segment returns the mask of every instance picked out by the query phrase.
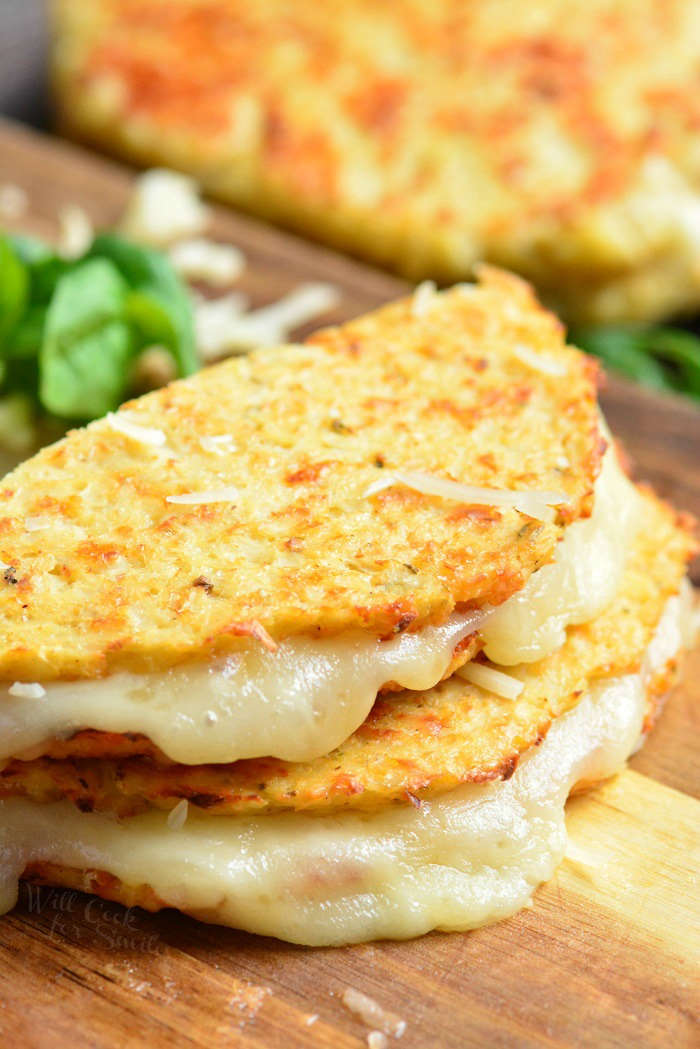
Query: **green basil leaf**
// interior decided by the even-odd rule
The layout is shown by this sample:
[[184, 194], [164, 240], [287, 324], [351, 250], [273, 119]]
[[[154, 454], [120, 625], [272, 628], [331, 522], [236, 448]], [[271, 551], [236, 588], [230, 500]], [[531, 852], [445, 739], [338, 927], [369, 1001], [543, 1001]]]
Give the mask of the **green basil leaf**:
[[68, 260], [53, 254], [49, 254], [33, 262], [30, 269], [30, 299], [33, 304], [48, 306], [56, 290], [58, 283], [63, 276], [73, 270], [78, 263], [72, 260]]
[[39, 370], [38, 359], [35, 355], [31, 357], [9, 357], [4, 361], [3, 382], [3, 392], [19, 392], [31, 398], [36, 404], [39, 381]]
[[132, 330], [124, 316], [124, 305], [128, 289], [126, 282], [112, 263], [101, 257], [76, 264], [59, 279], [47, 313], [44, 339], [39, 358], [39, 400], [47, 411], [66, 418], [83, 420], [98, 417], [117, 407], [125, 395], [133, 351]]
[[572, 334], [573, 341], [589, 352], [598, 356], [612, 368], [656, 389], [680, 391], [700, 399], [700, 337], [689, 331], [663, 326], [636, 327], [610, 326], [586, 329]]
[[192, 374], [199, 366], [195, 345], [194, 324], [188, 292], [178, 277], [167, 256], [155, 250], [138, 245], [115, 234], [100, 234], [95, 238], [88, 257], [109, 259], [118, 269], [135, 294], [129, 299], [129, 312], [138, 329], [143, 346], [156, 342], [164, 346], [172, 353], [180, 377]]
[[133, 325], [139, 348], [144, 348], [154, 345], [160, 345], [170, 349], [178, 337], [173, 314], [168, 303], [161, 298], [158, 292], [137, 290], [128, 293], [125, 304], [125, 313], [127, 318]]
[[19, 259], [30, 266], [37, 262], [52, 256], [56, 253], [49, 246], [39, 239], [25, 234], [13, 234], [6, 235]]
[[700, 339], [697, 335], [678, 329], [661, 327], [654, 329], [650, 329], [644, 333], [643, 345], [646, 351], [654, 355], [657, 360], [669, 363], [677, 369], [679, 389], [700, 397]]
[[29, 358], [38, 356], [43, 341], [47, 309], [46, 305], [29, 306], [8, 337], [5, 353], [8, 358]]
[[[52, 249], [36, 238], [14, 234], [9, 239], [16, 254], [27, 265], [29, 282], [28, 297], [30, 306], [47, 307], [55, 291], [59, 279], [73, 268], [76, 263], [61, 257]], [[13, 344], [16, 338], [13, 332]]]
[[27, 305], [29, 290], [29, 279], [27, 266], [17, 255], [11, 242], [5, 237], [0, 237], [0, 349], [2, 348], [12, 330], [20, 319]]
[[672, 390], [674, 386], [667, 376], [663, 367], [645, 352], [636, 331], [617, 327], [603, 327], [580, 330], [572, 333], [571, 338], [574, 343], [587, 352], [599, 357], [610, 368], [655, 389], [662, 390]]

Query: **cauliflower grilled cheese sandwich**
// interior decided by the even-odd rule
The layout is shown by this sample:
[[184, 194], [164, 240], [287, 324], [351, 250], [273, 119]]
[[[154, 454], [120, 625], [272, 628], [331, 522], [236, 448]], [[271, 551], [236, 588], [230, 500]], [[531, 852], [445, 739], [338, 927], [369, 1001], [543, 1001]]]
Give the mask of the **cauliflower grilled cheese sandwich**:
[[561, 327], [519, 279], [485, 267], [477, 283], [408, 298], [295, 345], [253, 352], [156, 391], [46, 449], [4, 479], [0, 513], [0, 905], [13, 906], [19, 879], [74, 887], [149, 909], [171, 906], [200, 918], [308, 944], [332, 944], [473, 927], [515, 912], [557, 865], [565, 848], [564, 803], [570, 791], [614, 773], [650, 729], [691, 637], [691, 596], [683, 576], [694, 547], [689, 522], [626, 477], [596, 405], [596, 366], [563, 340]]

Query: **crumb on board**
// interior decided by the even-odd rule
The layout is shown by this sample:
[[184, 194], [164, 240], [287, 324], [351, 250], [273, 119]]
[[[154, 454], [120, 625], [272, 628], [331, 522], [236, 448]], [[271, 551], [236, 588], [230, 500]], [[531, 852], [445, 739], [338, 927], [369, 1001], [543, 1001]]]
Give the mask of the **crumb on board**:
[[376, 1030], [369, 1032], [367, 1040], [368, 1049], [387, 1049], [388, 1044], [388, 1040], [386, 1036], [383, 1032]]
[[243, 1028], [246, 1024], [255, 1020], [266, 998], [272, 994], [271, 988], [250, 983], [246, 981], [239, 981], [234, 993], [229, 1002], [229, 1009], [239, 1015], [238, 1027]]
[[70, 259], [79, 258], [87, 251], [91, 244], [94, 236], [94, 230], [91, 218], [82, 207], [74, 204], [68, 204], [60, 209], [58, 217], [59, 224], [58, 251], [63, 258]]
[[150, 169], [136, 178], [121, 224], [121, 231], [135, 240], [158, 247], [164, 247], [179, 239], [194, 237], [201, 233], [209, 221], [209, 210], [201, 201], [196, 181], [179, 173], [165, 169]]
[[27, 212], [29, 205], [29, 199], [25, 190], [19, 185], [8, 183], [0, 185], [0, 219], [10, 221], [22, 218]]
[[242, 273], [246, 264], [244, 254], [233, 245], [198, 237], [179, 241], [170, 248], [170, 259], [177, 273], [186, 280], [199, 281], [218, 287], [222, 287], [233, 283]]
[[406, 1021], [386, 1010], [370, 997], [352, 988], [346, 988], [342, 995], [342, 1001], [346, 1008], [358, 1016], [362, 1021], [385, 1035], [401, 1038], [406, 1030]]

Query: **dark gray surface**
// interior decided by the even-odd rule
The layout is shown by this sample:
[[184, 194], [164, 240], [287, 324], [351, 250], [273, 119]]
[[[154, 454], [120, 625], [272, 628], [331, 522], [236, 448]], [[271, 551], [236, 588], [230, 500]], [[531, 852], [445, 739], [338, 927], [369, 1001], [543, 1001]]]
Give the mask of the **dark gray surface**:
[[[46, 122], [48, 109], [47, 104], [46, 60], [47, 40], [46, 17], [46, 0], [0, 0], [0, 113], [18, 118], [40, 126]], [[95, 0], [84, 0], [89, 4]]]

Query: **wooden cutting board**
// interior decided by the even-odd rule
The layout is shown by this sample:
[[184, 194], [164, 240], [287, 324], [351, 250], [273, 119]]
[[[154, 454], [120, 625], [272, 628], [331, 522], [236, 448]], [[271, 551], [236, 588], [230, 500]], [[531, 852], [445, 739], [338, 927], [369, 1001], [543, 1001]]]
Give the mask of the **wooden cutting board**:
[[[318, 950], [299, 948], [196, 922], [171, 912], [154, 916], [60, 890], [26, 891], [16, 911], [0, 920], [0, 1029], [2, 1049], [208, 1047], [353, 1049], [365, 1045], [369, 1028], [343, 1006], [340, 996], [348, 986], [362, 991], [407, 1022], [402, 1049], [495, 1049], [499, 1047], [687, 1047], [700, 1044], [698, 988], [699, 982], [698, 832], [700, 813], [696, 734], [700, 696], [700, 653], [695, 653], [653, 736], [625, 773], [568, 806], [573, 855], [535, 896], [533, 908], [495, 926], [468, 934], [432, 934], [418, 941]], [[79, 202], [99, 225], [108, 226], [119, 216], [131, 177], [124, 169], [66, 144], [0, 122], [0, 183], [17, 183], [29, 193], [30, 211], [21, 228], [53, 237], [60, 206]], [[241, 285], [257, 305], [274, 299], [305, 279], [335, 282], [343, 294], [337, 311], [324, 320], [342, 320], [399, 294], [407, 287], [396, 279], [227, 211], [216, 211], [215, 236], [241, 246], [249, 262]], [[659, 398], [612, 379], [602, 399], [613, 430], [624, 439], [640, 474], [681, 507], [700, 514], [700, 411], [681, 399]]]

